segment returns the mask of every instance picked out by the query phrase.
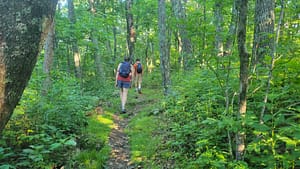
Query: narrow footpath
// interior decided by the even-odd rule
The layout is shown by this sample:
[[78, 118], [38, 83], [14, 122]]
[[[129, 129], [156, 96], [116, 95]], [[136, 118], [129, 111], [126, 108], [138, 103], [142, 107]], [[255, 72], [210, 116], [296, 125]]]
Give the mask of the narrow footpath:
[[[125, 114], [115, 113], [113, 116], [114, 126], [110, 134], [109, 139], [109, 145], [111, 148], [111, 154], [109, 160], [108, 160], [105, 168], [110, 169], [142, 169], [142, 167], [136, 165], [131, 162], [130, 154], [130, 150], [129, 139], [127, 135], [124, 130], [126, 129], [130, 121], [139, 111], [139, 106], [131, 106], [132, 111]], [[141, 96], [135, 98], [136, 100], [134, 101], [138, 102], [142, 99], [142, 95], [139, 95]]]
[[135, 168], [131, 165], [130, 160], [130, 152], [128, 136], [124, 133], [124, 129], [127, 127], [128, 123], [128, 118], [122, 118], [118, 115], [116, 113], [113, 117], [114, 121], [114, 128], [113, 128], [109, 137], [109, 144], [112, 150], [111, 151], [111, 156], [107, 163], [107, 168], [110, 169], [132, 169]]

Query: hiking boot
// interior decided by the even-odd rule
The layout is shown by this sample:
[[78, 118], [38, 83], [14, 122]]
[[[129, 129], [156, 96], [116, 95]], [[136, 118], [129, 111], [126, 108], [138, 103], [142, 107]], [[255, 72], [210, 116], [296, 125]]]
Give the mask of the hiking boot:
[[122, 109], [121, 113], [124, 114], [126, 113], [126, 110], [124, 109]]
[[138, 93], [141, 94], [142, 94], [141, 89], [138, 89]]

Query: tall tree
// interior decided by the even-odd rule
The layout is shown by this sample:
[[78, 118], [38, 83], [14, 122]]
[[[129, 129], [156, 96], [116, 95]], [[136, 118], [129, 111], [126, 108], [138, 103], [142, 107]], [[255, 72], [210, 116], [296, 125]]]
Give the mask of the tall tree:
[[[246, 26], [247, 20], [248, 0], [238, 0], [238, 5], [237, 3], [238, 11], [238, 27], [237, 32], [238, 48], [240, 60], [240, 81], [239, 102], [239, 111], [237, 114], [238, 119], [241, 123], [242, 127], [244, 124], [244, 120], [246, 112], [247, 106], [247, 99], [248, 77], [248, 71], [249, 59], [249, 55], [246, 48]], [[244, 156], [245, 146], [245, 137], [246, 137], [245, 133], [242, 128], [236, 135], [236, 159], [239, 160], [243, 160]]]
[[215, 42], [215, 48], [217, 56], [223, 56], [223, 41], [222, 34], [223, 30], [222, 28], [223, 20], [222, 9], [223, 7], [222, 0], [217, 0], [215, 1], [214, 12], [214, 21], [216, 29]]
[[158, 0], [158, 7], [159, 5], [158, 12], [158, 22], [159, 38], [159, 42], [160, 60], [160, 64], [162, 76], [164, 92], [165, 95], [168, 95], [170, 91], [170, 87], [171, 83], [170, 78], [170, 63], [167, 37], [166, 22], [166, 5], [165, 0]]
[[239, 0], [233, 0], [232, 9], [231, 21], [230, 22], [228, 35], [226, 36], [226, 40], [224, 50], [224, 55], [230, 55], [232, 53], [232, 49], [234, 44], [234, 41], [236, 37], [237, 23], [237, 6], [236, 8], [237, 2]]
[[[263, 104], [260, 115], [260, 123], [263, 123], [263, 120], [265, 112], [267, 102], [269, 93], [271, 86], [271, 82], [273, 74], [273, 70], [275, 63], [275, 58], [276, 48], [278, 41], [280, 30], [281, 23], [283, 19], [284, 0], [281, 0], [281, 8], [278, 26], [277, 27], [276, 34], [274, 39], [270, 38], [267, 39], [272, 42], [267, 43], [274, 46], [268, 46], [269, 50], [269, 52], [268, 52], [271, 57], [271, 61], [268, 65], [268, 76], [266, 90], [265, 95], [263, 100]], [[271, 34], [271, 37], [274, 29], [274, 22], [275, 18], [274, 11], [274, 2], [273, 4], [271, 3], [272, 4], [268, 4], [272, 6], [272, 7], [267, 8], [272, 10], [267, 13], [273, 13], [273, 15], [267, 15], [271, 17], [269, 21], [273, 21], [273, 23], [269, 23], [267, 27], [269, 27], [270, 28], [266, 30], [270, 30], [269, 34]], [[273, 26], [273, 30], [272, 28]]]
[[180, 61], [184, 62], [183, 63], [184, 70], [187, 70], [193, 66], [189, 65], [192, 63], [191, 59], [192, 51], [192, 47], [190, 38], [188, 37], [188, 33], [186, 25], [187, 25], [186, 16], [185, 4], [183, 5], [184, 2], [181, 0], [172, 0], [172, 6], [174, 14], [177, 20], [177, 24], [179, 36], [178, 34], [177, 39], [179, 42], [179, 52], [181, 53], [181, 57]]
[[50, 74], [52, 67], [53, 60], [54, 54], [54, 47], [55, 35], [55, 31], [54, 27], [55, 23], [53, 19], [50, 24], [48, 33], [45, 44], [45, 50], [43, 68], [43, 72], [45, 73], [46, 77], [43, 82], [42, 95], [47, 95], [49, 87], [50, 87], [51, 83], [51, 74]]
[[134, 60], [134, 52], [136, 37], [136, 31], [134, 25], [133, 15], [132, 12], [133, 0], [126, 0], [126, 12], [127, 30], [127, 41], [129, 56], [131, 61]]
[[264, 59], [267, 56], [272, 56], [274, 52], [273, 53], [274, 39], [274, 22], [275, 18], [274, 9], [274, 0], [256, 0], [255, 9], [255, 20], [253, 48], [252, 55], [252, 63], [253, 71], [256, 71], [256, 65], [259, 63], [265, 66]]
[[[95, 65], [97, 78], [99, 77], [103, 78], [104, 76], [103, 65], [102, 65], [100, 52], [98, 39], [97, 34], [97, 32], [95, 28], [93, 26], [91, 29], [91, 36], [90, 34], [92, 41], [93, 45], [93, 49], [95, 62], [94, 61]], [[95, 16], [97, 11], [96, 12], [95, 0], [89, 0], [90, 9], [92, 20], [93, 21], [95, 20]]]
[[19, 101], [31, 75], [32, 71], [37, 60], [37, 56], [44, 38], [47, 36], [47, 32], [51, 23], [51, 21], [54, 16], [57, 0], [33, 0], [29, 1], [9, 0], [0, 0], [0, 20], [1, 18], [0, 27], [0, 97], [0, 131], [1, 133], [12, 115], [14, 109]]
[[[80, 54], [77, 41], [75, 34], [70, 35], [71, 41], [73, 56], [75, 67], [75, 75], [76, 77], [81, 79], [82, 74], [81, 71], [81, 67], [80, 63], [81, 57], [80, 59]], [[70, 29], [74, 31], [75, 27], [74, 26], [76, 22], [75, 12], [73, 0], [67, 0], [68, 2], [68, 15], [70, 22], [71, 26]]]

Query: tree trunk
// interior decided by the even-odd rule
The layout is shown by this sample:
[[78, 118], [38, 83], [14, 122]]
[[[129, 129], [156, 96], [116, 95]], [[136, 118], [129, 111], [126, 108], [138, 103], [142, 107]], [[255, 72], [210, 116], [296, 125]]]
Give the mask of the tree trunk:
[[201, 54], [202, 52], [201, 64], [203, 64], [203, 61], [206, 54], [206, 50], [205, 52], [207, 44], [206, 41], [207, 40], [206, 35], [206, 31], [207, 15], [206, 7], [207, 3], [206, 5], [206, 0], [203, 0], [203, 24], [202, 39], [202, 50]]
[[[74, 62], [75, 66], [75, 76], [80, 79], [81, 79], [82, 74], [81, 71], [81, 67], [80, 63], [81, 57], [80, 59], [80, 54], [77, 42], [76, 36], [74, 34], [70, 36], [71, 40], [72, 48]], [[74, 7], [73, 0], [68, 0], [68, 16], [71, 23], [71, 28], [69, 29], [74, 30], [74, 28], [75, 30], [74, 25], [76, 22], [75, 12]]]
[[113, 64], [116, 60], [117, 54], [117, 29], [115, 25], [113, 28], [113, 38], [114, 36], [113, 40], [114, 38], [113, 42], [114, 46], [113, 44]]
[[[98, 39], [96, 29], [94, 28], [92, 28], [91, 33], [91, 37], [93, 45], [93, 50], [95, 62], [95, 66], [97, 78], [103, 79], [105, 75], [103, 70], [104, 70], [102, 65], [100, 52]], [[89, 0], [90, 9], [92, 20], [93, 22], [96, 13], [95, 2], [94, 0]]]
[[222, 0], [217, 0], [215, 1], [214, 12], [214, 16], [215, 21], [214, 21], [216, 29], [215, 42], [215, 47], [216, 55], [219, 56], [223, 56], [223, 44], [222, 31], [223, 33], [222, 25], [223, 21], [222, 8]]
[[[269, 69], [268, 74], [267, 85], [265, 95], [264, 97], [262, 109], [260, 115], [260, 122], [261, 124], [265, 122], [263, 120], [264, 116], [266, 107], [268, 99], [269, 92], [271, 87], [271, 82], [273, 75], [273, 70], [275, 63], [275, 58], [276, 48], [277, 46], [280, 33], [280, 27], [283, 19], [284, 9], [284, 0], [281, 0], [281, 9], [278, 23], [275, 38], [277, 40], [275, 40], [271, 56], [271, 60], [269, 65], [268, 67]], [[273, 18], [273, 22], [275, 19], [276, 18]], [[273, 16], [275, 17], [274, 14]]]
[[14, 109], [19, 101], [26, 86], [29, 80], [34, 67], [37, 60], [37, 56], [41, 47], [41, 43], [47, 35], [49, 27], [54, 16], [57, 0], [33, 0], [29, 1], [9, 0], [0, 0], [0, 79], [0, 132], [2, 132], [12, 114]]
[[[237, 34], [238, 44], [238, 48], [240, 60], [240, 81], [239, 102], [239, 111], [237, 115], [238, 119], [241, 123], [241, 126], [244, 126], [244, 119], [246, 114], [247, 104], [247, 97], [248, 79], [248, 75], [249, 55], [246, 49], [246, 34], [247, 12], [247, 6], [248, 0], [239, 0], [238, 5], [238, 14], [239, 12], [238, 21], [238, 27]], [[245, 140], [246, 136], [243, 127], [236, 135], [236, 146], [237, 144], [236, 153], [236, 160], [243, 160], [244, 156], [245, 146]]]
[[274, 0], [256, 0], [255, 11], [255, 22], [253, 47], [252, 56], [252, 67], [254, 72], [256, 72], [256, 68], [258, 63], [262, 64], [265, 68], [266, 64], [263, 59], [267, 56], [272, 56], [273, 54], [274, 38], [274, 22], [275, 18], [274, 13]]
[[54, 20], [52, 20], [50, 25], [48, 33], [45, 44], [45, 50], [43, 68], [43, 72], [45, 73], [46, 77], [43, 82], [42, 93], [42, 95], [46, 96], [51, 85], [51, 75], [50, 73], [52, 68], [54, 52], [54, 48], [55, 32], [54, 26], [55, 24]]
[[136, 38], [134, 25], [133, 16], [131, 9], [133, 4], [133, 1], [131, 0], [126, 0], [126, 13], [127, 29], [127, 41], [129, 56], [131, 61], [135, 60], [134, 59], [134, 47]]
[[227, 36], [224, 50], [224, 54], [225, 56], [230, 55], [231, 55], [233, 46], [234, 45], [234, 41], [236, 37], [236, 33], [237, 27], [236, 29], [237, 25], [236, 27], [237, 21], [237, 6], [236, 8], [237, 2], [239, 0], [235, 0], [233, 1], [232, 10], [231, 20], [230, 22], [229, 31]]
[[168, 95], [170, 91], [170, 83], [171, 85], [170, 76], [170, 67], [168, 51], [170, 51], [166, 48], [168, 48], [167, 34], [166, 27], [166, 7], [165, 0], [158, 0], [158, 7], [159, 5], [158, 12], [158, 22], [159, 38], [159, 42], [160, 60], [160, 64], [162, 76], [164, 92], [165, 95]]
[[181, 52], [181, 56], [183, 63], [184, 70], [187, 70], [193, 67], [193, 66], [189, 65], [193, 62], [191, 61], [192, 49], [191, 40], [189, 39], [188, 34], [186, 28], [186, 12], [184, 6], [181, 1], [182, 0], [172, 0], [172, 6], [174, 13], [175, 16], [178, 22], [178, 25], [177, 23], [179, 33], [178, 40], [179, 43], [178, 44], [179, 52]]

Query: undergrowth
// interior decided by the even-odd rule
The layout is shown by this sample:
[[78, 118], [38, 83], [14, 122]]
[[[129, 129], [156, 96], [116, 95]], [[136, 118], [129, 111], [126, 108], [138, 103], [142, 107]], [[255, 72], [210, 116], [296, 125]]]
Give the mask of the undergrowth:
[[[272, 88], [270, 95], [267, 112], [264, 118], [264, 124], [260, 124], [258, 110], [262, 106], [252, 101], [263, 97], [263, 94], [251, 95], [248, 102], [249, 104], [244, 127], [240, 126], [242, 122], [237, 120], [236, 115], [238, 105], [238, 98], [235, 93], [238, 93], [238, 81], [232, 81], [228, 82], [230, 87], [229, 91], [230, 105], [226, 109], [226, 100], [224, 88], [217, 81], [223, 81], [209, 70], [202, 70], [188, 76], [173, 77], [173, 92], [161, 105], [164, 122], [161, 129], [164, 130], [163, 144], [161, 144], [157, 153], [156, 161], [160, 163], [171, 163], [173, 168], [183, 168], [187, 169], [200, 168], [280, 168], [296, 168], [300, 166], [299, 161], [300, 154], [299, 143], [300, 134], [297, 111], [299, 110], [296, 105], [292, 107], [287, 107], [294, 104], [283, 102], [286, 100], [295, 100], [299, 99], [297, 94], [292, 96], [286, 93], [282, 93], [281, 88]], [[238, 131], [242, 131], [246, 133], [247, 137], [245, 159], [244, 161], [235, 161], [235, 152], [236, 148], [235, 135]], [[227, 82], [223, 80], [224, 85]], [[289, 99], [286, 97], [294, 97]]]
[[[147, 88], [143, 88], [143, 92], [142, 96], [136, 93], [131, 93], [130, 97], [131, 103], [134, 102], [134, 106], [136, 109], [137, 113], [131, 120], [128, 126], [125, 131], [128, 135], [130, 139], [129, 144], [130, 142], [131, 160], [136, 166], [140, 165], [144, 168], [152, 168], [150, 169], [161, 168], [152, 160], [155, 155], [156, 147], [160, 144], [160, 140], [161, 140], [160, 136], [156, 134], [158, 129], [159, 124], [159, 120], [157, 114], [157, 107], [159, 104], [160, 99], [162, 95], [157, 88], [153, 88], [149, 89]], [[156, 95], [152, 94], [156, 91]]]
[[[34, 77], [30, 82], [23, 95], [20, 103], [15, 110], [13, 115], [2, 134], [0, 144], [0, 168], [30, 168], [34, 169], [49, 168], [58, 168], [62, 167], [69, 168], [74, 168], [97, 162], [97, 168], [102, 165], [106, 159], [102, 159], [110, 153], [106, 145], [109, 131], [109, 123], [105, 123], [110, 120], [109, 112], [102, 117], [94, 118], [85, 116], [87, 112], [93, 112], [95, 107], [99, 104], [99, 100], [110, 97], [112, 92], [109, 85], [103, 86], [96, 92], [84, 90], [76, 78], [72, 77], [67, 73], [57, 72], [52, 72], [52, 85], [44, 96], [41, 91], [44, 77], [39, 75], [39, 71], [40, 67], [37, 67], [33, 74]], [[88, 158], [90, 162], [82, 161]], [[108, 120], [103, 122], [104, 117]], [[101, 135], [94, 134], [101, 133]]]

